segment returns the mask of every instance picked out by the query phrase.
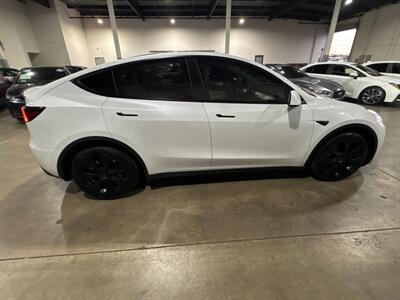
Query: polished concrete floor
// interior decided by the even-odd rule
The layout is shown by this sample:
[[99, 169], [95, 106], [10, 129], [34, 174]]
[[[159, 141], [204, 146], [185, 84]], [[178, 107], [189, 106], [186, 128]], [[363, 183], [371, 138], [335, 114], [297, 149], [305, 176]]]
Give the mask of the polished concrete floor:
[[0, 299], [265, 299], [400, 299], [400, 104], [375, 108], [384, 119], [387, 127], [387, 137], [383, 149], [370, 165], [363, 168], [349, 179], [334, 183], [320, 182], [310, 178], [275, 178], [241, 181], [196, 183], [181, 185], [158, 184], [128, 198], [111, 201], [99, 201], [86, 198], [73, 183], [67, 183], [44, 174], [28, 149], [28, 134], [25, 126], [15, 122], [3, 111], [0, 115]]

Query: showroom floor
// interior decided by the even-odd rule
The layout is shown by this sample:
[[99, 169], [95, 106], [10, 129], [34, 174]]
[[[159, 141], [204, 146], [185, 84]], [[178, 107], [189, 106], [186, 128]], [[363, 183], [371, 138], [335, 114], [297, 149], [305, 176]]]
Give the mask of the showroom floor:
[[161, 184], [125, 199], [110, 201], [89, 200], [74, 185], [45, 175], [38, 166], [28, 148], [28, 134], [25, 126], [14, 122], [4, 110], [0, 115], [0, 299], [255, 299], [400, 299], [400, 104], [375, 108], [384, 118], [387, 128], [387, 138], [382, 151], [374, 161], [349, 179], [337, 183], [319, 182], [311, 178], [270, 179], [171, 186]]

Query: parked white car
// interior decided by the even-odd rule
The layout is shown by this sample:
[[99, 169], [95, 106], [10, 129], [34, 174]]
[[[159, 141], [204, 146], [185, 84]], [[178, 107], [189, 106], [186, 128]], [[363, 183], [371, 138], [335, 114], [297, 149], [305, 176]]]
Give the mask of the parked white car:
[[211, 172], [229, 169], [251, 169], [273, 167], [308, 168], [315, 178], [323, 180], [340, 180], [352, 174], [360, 167], [370, 162], [383, 143], [385, 128], [379, 115], [358, 105], [333, 100], [309, 94], [284, 77], [262, 65], [244, 59], [218, 54], [192, 52], [155, 54], [130, 58], [103, 65], [71, 75], [25, 94], [27, 105], [22, 111], [30, 133], [30, 146], [42, 167], [49, 173], [67, 180], [73, 179], [86, 193], [96, 197], [113, 198], [125, 195], [139, 185], [156, 177], [191, 172]]
[[353, 63], [331, 62], [325, 63], [314, 63], [301, 68], [304, 72], [313, 77], [332, 80], [342, 85], [346, 91], [346, 96], [358, 100], [367, 105], [376, 105], [385, 102], [392, 102], [400, 100], [400, 79], [399, 79], [384, 75], [372, 69], [365, 66]]
[[400, 61], [377, 61], [373, 62], [369, 62], [363, 64], [366, 66], [375, 70], [385, 75], [397, 78], [400, 78]]

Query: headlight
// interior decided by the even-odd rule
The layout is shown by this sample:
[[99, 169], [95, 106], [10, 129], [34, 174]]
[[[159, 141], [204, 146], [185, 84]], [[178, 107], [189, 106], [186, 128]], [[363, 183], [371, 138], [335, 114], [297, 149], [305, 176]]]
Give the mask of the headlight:
[[324, 87], [320, 86], [314, 86], [314, 91], [315, 93], [320, 95], [324, 95], [328, 97], [333, 97], [334, 93], [334, 92]]
[[400, 84], [395, 83], [391, 82], [388, 83], [398, 89], [400, 89]]

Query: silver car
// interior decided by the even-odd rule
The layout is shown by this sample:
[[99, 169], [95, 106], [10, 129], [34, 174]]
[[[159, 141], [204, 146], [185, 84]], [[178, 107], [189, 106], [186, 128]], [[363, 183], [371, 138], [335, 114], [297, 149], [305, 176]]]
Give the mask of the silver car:
[[343, 87], [339, 84], [330, 80], [314, 78], [309, 76], [304, 72], [290, 65], [280, 64], [270, 64], [266, 66], [278, 72], [287, 78], [294, 83], [307, 91], [314, 93], [318, 95], [322, 95], [339, 100], [345, 96], [345, 91]]

